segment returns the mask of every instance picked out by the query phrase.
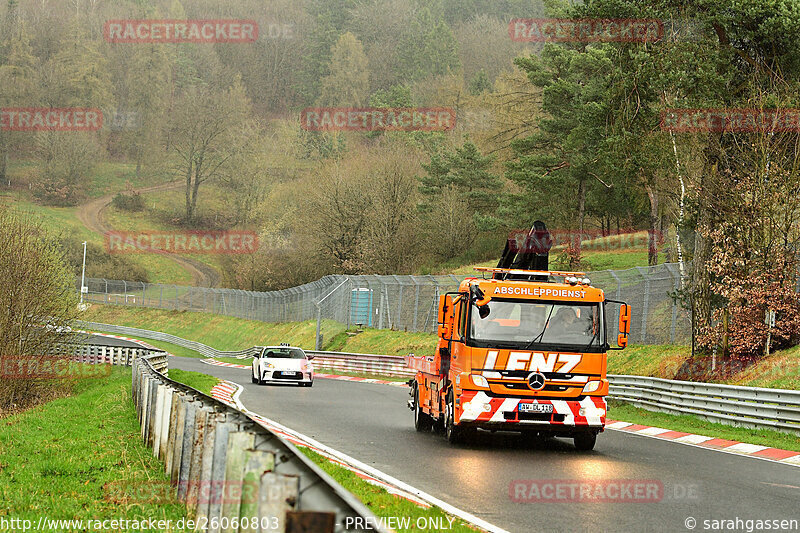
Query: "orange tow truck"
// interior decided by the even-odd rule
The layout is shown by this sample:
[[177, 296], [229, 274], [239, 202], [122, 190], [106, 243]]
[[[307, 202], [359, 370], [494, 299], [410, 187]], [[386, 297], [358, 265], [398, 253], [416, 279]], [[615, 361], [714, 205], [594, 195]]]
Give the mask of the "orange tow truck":
[[[552, 242], [544, 223], [537, 221], [521, 243], [509, 238], [497, 268], [476, 268], [483, 276], [463, 279], [457, 291], [440, 295], [438, 311], [438, 345], [433, 357], [407, 356], [407, 365], [417, 373], [410, 381], [409, 407], [413, 412], [417, 431], [440, 429], [451, 443], [465, 442], [479, 430], [522, 432], [527, 435], [572, 437], [578, 450], [592, 450], [598, 433], [604, 430], [609, 382], [606, 376], [606, 350], [626, 348], [630, 325], [630, 307], [624, 303], [606, 299], [603, 290], [593, 287], [583, 272], [548, 271], [549, 252]], [[615, 349], [609, 346], [606, 328], [607, 304], [619, 305], [619, 325]]]

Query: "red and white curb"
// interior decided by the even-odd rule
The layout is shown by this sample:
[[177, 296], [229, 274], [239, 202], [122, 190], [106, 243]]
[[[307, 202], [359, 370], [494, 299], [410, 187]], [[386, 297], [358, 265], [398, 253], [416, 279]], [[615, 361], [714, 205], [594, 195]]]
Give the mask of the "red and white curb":
[[249, 366], [241, 365], [230, 363], [225, 362], [210, 358], [202, 359], [201, 362], [207, 364], [215, 366], [227, 367], [232, 368], [249, 369]]
[[212, 389], [212, 395], [221, 401], [235, 407], [248, 415], [268, 429], [278, 434], [296, 446], [306, 447], [325, 457], [336, 464], [353, 472], [367, 482], [385, 489], [390, 493], [408, 500], [424, 508], [436, 506], [449, 514], [490, 533], [509, 533], [509, 532], [455, 507], [435, 497], [334, 449], [326, 446], [312, 438], [248, 410], [239, 399], [243, 386], [224, 380]]
[[369, 378], [331, 374], [319, 373], [315, 373], [315, 377], [345, 381], [369, 383], [403, 387], [407, 387], [407, 383], [404, 381], [393, 381]]
[[605, 428], [642, 436], [675, 442], [687, 445], [723, 452], [746, 456], [794, 466], [800, 467], [800, 452], [785, 450], [758, 445], [671, 430], [663, 428], [647, 426], [620, 421], [608, 421]]
[[211, 396], [216, 399], [224, 403], [233, 407], [237, 407], [237, 400], [241, 390], [237, 384], [227, 381], [221, 381], [211, 389]]

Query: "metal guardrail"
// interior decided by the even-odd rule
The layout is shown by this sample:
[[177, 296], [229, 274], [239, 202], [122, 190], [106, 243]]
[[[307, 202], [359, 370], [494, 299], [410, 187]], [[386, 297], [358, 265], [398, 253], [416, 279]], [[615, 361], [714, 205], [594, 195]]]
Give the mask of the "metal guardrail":
[[246, 520], [250, 527], [238, 529], [242, 531], [318, 531], [322, 533], [351, 531], [378, 524], [377, 519], [361, 502], [337, 483], [291, 444], [240, 411], [183, 384], [171, 380], [157, 370], [163, 356], [145, 356], [134, 361], [132, 372], [132, 392], [143, 440], [165, 464], [173, 492], [179, 501], [186, 503], [198, 523], [207, 523], [209, 532], [228, 531], [234, 520]]
[[[379, 355], [305, 350], [308, 354], [314, 356], [316, 365], [326, 369], [352, 372], [377, 373], [393, 377], [412, 377], [416, 374], [406, 366], [403, 357]], [[169, 342], [176, 345], [191, 349], [211, 358], [226, 357], [245, 359], [255, 354], [256, 347], [238, 351], [220, 351], [201, 343], [185, 339], [166, 333], [124, 326], [119, 326], [93, 322], [75, 321], [74, 325], [82, 328], [91, 329], [132, 336], [150, 340], [157, 340]]]
[[82, 328], [138, 337], [143, 339], [163, 341], [196, 351], [208, 357], [216, 358], [221, 357], [226, 357], [243, 358], [251, 356], [255, 353], [255, 347], [237, 351], [220, 351], [201, 343], [185, 339], [166, 333], [124, 326], [119, 326], [94, 322], [90, 322], [75, 320], [72, 325]]
[[647, 409], [677, 414], [692, 414], [714, 422], [750, 428], [766, 428], [800, 434], [800, 391], [682, 381], [640, 376], [608, 375], [611, 384], [609, 397], [625, 401]]
[[[800, 434], [800, 391], [669, 380], [643, 376], [607, 375], [611, 383], [609, 397], [623, 400], [644, 408], [676, 414], [691, 414], [712, 421], [730, 425], [755, 428], [766, 428]], [[394, 356], [316, 351], [306, 351], [315, 357], [315, 367], [351, 372], [375, 373], [398, 377], [412, 377], [416, 373], [406, 367], [404, 358]], [[199, 343], [162, 333], [121, 326], [81, 322], [84, 327], [138, 336], [149, 339], [164, 340], [183, 346], [197, 346], [196, 350], [210, 357], [224, 356], [244, 358], [253, 354], [254, 348], [237, 352], [222, 352]]]
[[69, 354], [75, 362], [94, 364], [109, 364], [119, 366], [131, 366], [133, 362], [136, 358], [160, 353], [166, 356], [166, 352], [144, 348], [121, 346], [109, 346], [90, 344], [61, 344], [56, 346], [52, 352], [54, 355], [63, 354]]
[[306, 353], [314, 357], [314, 367], [350, 372], [379, 374], [392, 377], [412, 377], [417, 373], [406, 366], [405, 358], [397, 356], [378, 355], [337, 352], [315, 351], [304, 350]]
[[[312, 531], [326, 533], [367, 530], [386, 532], [371, 511], [291, 444], [242, 412], [188, 386], [168, 378], [168, 353], [146, 348], [77, 344], [61, 344], [53, 352], [72, 355], [75, 361], [96, 364], [108, 364], [132, 367], [132, 394], [144, 443], [153, 449], [153, 454], [164, 462], [170, 481], [169, 490], [123, 485], [117, 487], [126, 497], [128, 492], [163, 497], [167, 490], [191, 511], [199, 530], [215, 533], [225, 531], [279, 532]], [[120, 331], [134, 328], [117, 327]]]

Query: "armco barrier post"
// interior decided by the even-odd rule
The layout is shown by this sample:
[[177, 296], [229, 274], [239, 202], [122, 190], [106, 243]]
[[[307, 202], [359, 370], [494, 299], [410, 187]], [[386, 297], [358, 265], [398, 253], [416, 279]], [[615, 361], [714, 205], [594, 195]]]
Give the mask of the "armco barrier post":
[[201, 522], [205, 518], [209, 518], [209, 505], [214, 493], [213, 486], [217, 481], [213, 477], [213, 471], [214, 451], [217, 429], [222, 421], [222, 415], [214, 412], [208, 416], [202, 448], [201, 465], [199, 483], [200, 483], [201, 495], [195, 508], [195, 515]]
[[187, 398], [184, 405], [185, 409], [184, 414], [184, 429], [180, 443], [180, 462], [176, 477], [171, 477], [171, 481], [177, 485], [177, 496], [178, 500], [183, 502], [187, 501], [188, 486], [190, 478], [191, 465], [193, 446], [195, 439], [196, 426], [200, 404]]
[[255, 520], [260, 520], [259, 507], [259, 494], [261, 476], [266, 472], [274, 469], [275, 463], [275, 455], [271, 452], [254, 449], [251, 449], [246, 451], [246, 459], [243, 477], [242, 492], [243, 496], [240, 508], [240, 518], [246, 522], [244, 527], [240, 527], [240, 532], [252, 532], [257, 533], [260, 529], [259, 527], [253, 528], [251, 523]]
[[197, 504], [199, 493], [201, 474], [203, 446], [208, 418], [213, 415], [213, 410], [200, 404], [196, 410], [193, 438], [191, 446], [190, 462], [187, 481], [186, 498], [186, 502], [187, 508], [194, 508]]
[[170, 474], [172, 465], [174, 445], [175, 437], [176, 439], [177, 413], [180, 393], [176, 390], [171, 390], [171, 406], [169, 414], [169, 420], [168, 437], [166, 442], [164, 464], [165, 462], [165, 473]]
[[162, 435], [163, 421], [163, 412], [167, 388], [164, 384], [158, 383], [157, 386], [154, 422], [153, 429], [153, 435], [152, 444], [153, 456], [157, 458], [159, 457], [160, 440]]
[[182, 440], [184, 431], [185, 417], [185, 405], [186, 399], [183, 393], [177, 392], [174, 397], [173, 404], [173, 418], [170, 430], [170, 439], [168, 443], [167, 458], [165, 467], [171, 481], [175, 483], [176, 474], [179, 470], [180, 466], [181, 447], [179, 444]]
[[148, 373], [142, 372], [140, 380], [139, 389], [140, 419], [140, 426], [141, 428], [140, 433], [143, 442], [146, 442], [147, 410], [147, 401], [149, 397], [148, 382]]
[[164, 462], [166, 458], [167, 443], [169, 438], [170, 417], [172, 402], [174, 391], [169, 387], [165, 385], [164, 388], [164, 396], [162, 408], [161, 423], [161, 429], [159, 435], [159, 444], [156, 456]]
[[[228, 433], [227, 450], [227, 456], [225, 466], [224, 483], [226, 487], [230, 486], [238, 488], [242, 486], [246, 456], [246, 450], [254, 447], [255, 433], [244, 431], [236, 431]], [[221, 515], [220, 518], [226, 518], [228, 527], [224, 533], [237, 533], [239, 529], [233, 527], [231, 520], [240, 516], [240, 500], [234, 500], [227, 498], [222, 501]]]
[[147, 424], [145, 438], [145, 445], [148, 447], [152, 447], [154, 430], [154, 420], [156, 411], [156, 407], [158, 383], [157, 379], [151, 374], [148, 385], [148, 397], [147, 404], [148, 408], [147, 419]]
[[286, 531], [286, 513], [295, 509], [299, 500], [300, 478], [295, 475], [286, 475], [273, 472], [267, 472], [262, 475], [260, 484], [258, 513], [260, 517], [277, 517], [277, 527], [272, 528], [276, 531]]
[[211, 476], [213, 482], [210, 488], [210, 501], [208, 514], [209, 522], [208, 533], [219, 533], [219, 519], [222, 513], [222, 501], [231, 493], [225, 481], [228, 445], [228, 434], [236, 432], [239, 428], [233, 415], [222, 414], [216, 428]]

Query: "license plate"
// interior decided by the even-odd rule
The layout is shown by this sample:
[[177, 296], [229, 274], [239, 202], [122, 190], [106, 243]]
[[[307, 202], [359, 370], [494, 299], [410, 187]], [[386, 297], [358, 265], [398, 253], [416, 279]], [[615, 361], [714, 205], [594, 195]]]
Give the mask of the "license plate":
[[545, 414], [553, 412], [553, 404], [525, 403], [521, 403], [518, 405], [518, 409], [520, 412], [541, 413], [545, 413]]

